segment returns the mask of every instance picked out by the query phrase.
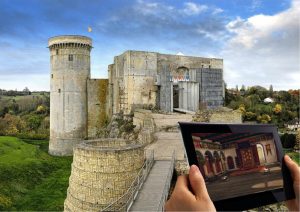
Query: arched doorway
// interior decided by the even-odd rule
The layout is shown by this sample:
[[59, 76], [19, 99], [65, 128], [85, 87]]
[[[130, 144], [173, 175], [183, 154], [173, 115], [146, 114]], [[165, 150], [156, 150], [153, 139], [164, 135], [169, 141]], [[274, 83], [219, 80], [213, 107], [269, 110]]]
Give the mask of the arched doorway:
[[225, 166], [226, 160], [225, 155], [223, 151], [221, 151], [220, 154], [221, 158], [222, 170], [225, 171], [226, 171], [226, 164]]
[[266, 160], [263, 148], [264, 147], [260, 144], [256, 144], [257, 151], [259, 159], [260, 165], [261, 165], [265, 164]]
[[214, 160], [213, 156], [211, 152], [207, 150], [205, 153], [205, 164], [207, 168], [207, 171], [209, 176], [213, 176], [214, 174], [213, 164]]
[[213, 154], [215, 161], [216, 168], [216, 172], [219, 173], [221, 172], [221, 166], [220, 162], [221, 164], [221, 160], [220, 156], [217, 151], [214, 151]]
[[203, 155], [200, 151], [196, 150], [195, 153], [196, 151], [196, 155], [200, 171], [204, 177], [206, 176], [205, 173], [203, 166], [205, 165], [205, 159]]
[[233, 159], [231, 156], [228, 156], [227, 159], [227, 164], [229, 169], [234, 169], [235, 167]]

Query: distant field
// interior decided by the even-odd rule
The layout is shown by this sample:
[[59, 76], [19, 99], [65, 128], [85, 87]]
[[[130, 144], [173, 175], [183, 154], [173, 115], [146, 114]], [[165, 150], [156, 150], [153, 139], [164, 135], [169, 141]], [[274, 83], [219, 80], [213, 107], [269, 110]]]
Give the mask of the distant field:
[[48, 147], [48, 141], [42, 140], [22, 140], [14, 137], [0, 136], [0, 210], [9, 210], [54, 211], [63, 210], [63, 203], [66, 196], [66, 192], [68, 185], [68, 180], [70, 173], [70, 168], [72, 160], [72, 157], [55, 157], [51, 156], [47, 153]]
[[30, 95], [24, 95], [8, 96], [0, 95], [0, 107], [8, 106], [7, 105], [7, 104], [13, 101], [16, 101], [17, 105], [21, 100], [21, 102], [23, 101], [30, 100], [34, 100], [36, 98], [40, 98], [42, 99], [46, 97], [44, 96], [48, 96], [51, 95], [47, 92], [34, 92]]

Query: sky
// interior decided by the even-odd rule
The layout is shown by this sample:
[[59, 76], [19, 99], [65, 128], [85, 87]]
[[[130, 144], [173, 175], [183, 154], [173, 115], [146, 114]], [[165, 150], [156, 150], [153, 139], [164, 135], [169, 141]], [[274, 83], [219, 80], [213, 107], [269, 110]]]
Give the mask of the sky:
[[[91, 78], [107, 78], [107, 66], [113, 62], [113, 58], [127, 50], [135, 50], [150, 51], [169, 54], [176, 54], [180, 52], [187, 56], [223, 58], [224, 62], [224, 79], [228, 88], [259, 85], [268, 88], [272, 83], [274, 90], [300, 89], [300, 60], [299, 46], [300, 0], [174, 0], [159, 1], [155, 0], [41, 0], [0, 0], [0, 88], [5, 89], [22, 90], [27, 86], [31, 91], [38, 90], [50, 91], [50, 58], [47, 46], [49, 38], [58, 35], [68, 35], [72, 34], [90, 36], [93, 40], [93, 48], [91, 54]], [[93, 31], [88, 31], [89, 26]]]

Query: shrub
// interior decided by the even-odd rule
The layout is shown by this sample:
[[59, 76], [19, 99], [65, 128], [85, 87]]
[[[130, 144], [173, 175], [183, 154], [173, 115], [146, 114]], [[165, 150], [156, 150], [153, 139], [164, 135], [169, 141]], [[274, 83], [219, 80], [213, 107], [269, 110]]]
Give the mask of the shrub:
[[0, 194], [0, 211], [2, 211], [10, 209], [12, 205], [12, 202], [10, 198]]
[[49, 135], [47, 134], [43, 134], [27, 133], [19, 133], [15, 135], [17, 136], [16, 137], [23, 139], [41, 140], [44, 140], [49, 139]]
[[296, 140], [296, 135], [292, 134], [288, 134], [286, 133], [282, 135], [280, 139], [281, 139], [281, 141], [283, 148], [293, 148], [295, 146]]

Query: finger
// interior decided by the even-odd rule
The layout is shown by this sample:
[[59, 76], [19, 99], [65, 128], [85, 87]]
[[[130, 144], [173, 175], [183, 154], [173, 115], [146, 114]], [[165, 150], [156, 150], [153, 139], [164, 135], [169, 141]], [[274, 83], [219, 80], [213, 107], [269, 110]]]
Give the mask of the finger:
[[174, 192], [178, 190], [181, 190], [188, 189], [188, 180], [187, 175], [182, 175], [178, 177], [177, 180], [174, 190]]
[[193, 191], [197, 199], [200, 198], [205, 198], [209, 197], [206, 187], [205, 182], [201, 173], [200, 172], [199, 168], [195, 165], [192, 165], [189, 172], [189, 180]]
[[292, 178], [293, 178], [293, 181], [300, 181], [300, 169], [298, 165], [287, 155], [285, 155], [284, 159], [289, 170], [290, 170]]

